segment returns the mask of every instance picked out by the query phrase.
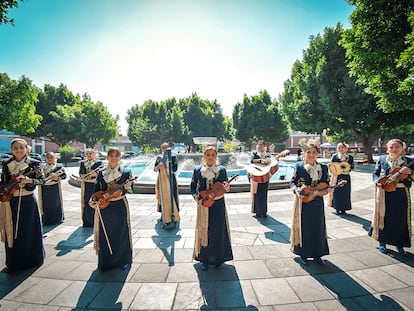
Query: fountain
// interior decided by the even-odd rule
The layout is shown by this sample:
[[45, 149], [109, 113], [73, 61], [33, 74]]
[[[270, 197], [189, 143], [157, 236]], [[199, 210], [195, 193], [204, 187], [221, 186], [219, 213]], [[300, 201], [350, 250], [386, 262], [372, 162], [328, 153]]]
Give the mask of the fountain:
[[[245, 166], [250, 164], [250, 155], [247, 153], [218, 153], [219, 164], [226, 166], [229, 179], [236, 174], [240, 175], [231, 185], [231, 192], [243, 192], [250, 191], [250, 185]], [[134, 176], [139, 176], [134, 186], [134, 192], [139, 193], [154, 193], [154, 188], [157, 176], [153, 169], [154, 168], [155, 156], [147, 162], [135, 161], [129, 161], [122, 164], [129, 167], [132, 171]], [[200, 153], [186, 153], [184, 154], [177, 154], [178, 164], [178, 169], [176, 174], [179, 191], [181, 193], [189, 193], [191, 179], [194, 167], [201, 163], [203, 155]], [[293, 172], [293, 165], [279, 160], [279, 169], [272, 177], [269, 185], [269, 189], [279, 189], [288, 187], [289, 182]]]
[[[152, 155], [141, 155], [137, 157], [122, 161], [123, 166], [131, 169], [133, 176], [139, 176], [134, 185], [134, 192], [152, 194], [155, 192], [155, 184], [157, 177], [157, 173], [153, 170], [156, 156]], [[229, 179], [236, 174], [240, 175], [231, 185], [231, 192], [246, 192], [250, 191], [250, 184], [245, 167], [250, 164], [250, 155], [247, 153], [218, 153], [219, 164], [225, 165]], [[176, 173], [179, 193], [190, 193], [190, 184], [194, 167], [202, 162], [203, 153], [186, 153], [184, 154], [177, 154], [178, 164], [178, 169]], [[270, 180], [269, 187], [270, 190], [287, 188], [294, 169], [292, 164], [284, 160], [279, 160], [279, 170], [274, 174]], [[72, 185], [80, 187], [79, 180], [72, 176], [68, 182]]]

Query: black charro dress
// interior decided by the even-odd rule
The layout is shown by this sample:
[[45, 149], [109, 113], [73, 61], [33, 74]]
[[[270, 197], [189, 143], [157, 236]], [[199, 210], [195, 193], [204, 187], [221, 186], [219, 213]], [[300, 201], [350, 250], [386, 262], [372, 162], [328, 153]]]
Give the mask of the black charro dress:
[[[46, 164], [43, 169], [46, 181], [43, 185], [39, 186], [38, 198], [39, 200], [39, 207], [41, 214], [42, 221], [44, 225], [54, 225], [62, 223], [64, 219], [63, 202], [62, 195], [61, 182], [59, 181], [66, 179], [67, 176], [65, 172], [62, 164], [58, 163], [57, 164], [49, 165]], [[58, 181], [47, 180], [54, 175], [60, 176]]]
[[27, 157], [25, 160], [19, 163], [12, 159], [3, 163], [1, 179], [1, 184], [6, 185], [11, 181], [13, 177], [17, 177], [24, 170], [26, 176], [33, 179], [34, 184], [27, 184], [22, 188], [18, 187], [14, 192], [9, 202], [1, 202], [1, 209], [11, 207], [12, 223], [12, 232], [9, 231], [5, 240], [6, 262], [6, 266], [11, 270], [18, 270], [36, 267], [42, 265], [44, 260], [45, 254], [42, 237], [43, 231], [36, 198], [34, 192], [37, 184], [41, 184], [43, 180], [43, 176], [39, 161]]
[[[98, 268], [103, 271], [118, 267], [121, 267], [132, 263], [132, 244], [129, 207], [125, 194], [129, 192], [123, 188], [123, 184], [132, 176], [130, 169], [117, 167], [118, 172], [114, 175], [110, 176], [108, 168], [100, 170], [98, 174], [94, 193], [101, 191], [105, 191], [110, 187], [118, 187], [122, 192], [121, 196], [110, 200], [109, 204], [106, 208], [100, 209], [96, 212], [95, 216], [94, 231], [99, 232], [98, 237], [95, 234], [95, 248], [98, 254]], [[98, 212], [102, 215], [102, 222], [99, 217]], [[107, 240], [105, 234], [104, 227], [108, 238]]]
[[[351, 199], [351, 178], [349, 174], [341, 174], [336, 177], [336, 184], [341, 181], [346, 181], [346, 183], [341, 186], [334, 189], [332, 207], [338, 211], [338, 212], [352, 210]], [[351, 170], [354, 168], [354, 163], [352, 155], [347, 154], [344, 161], [338, 157], [338, 153], [336, 153], [331, 157], [331, 162], [335, 162], [340, 163], [345, 161], [348, 163]]]
[[[298, 245], [292, 245], [292, 252], [304, 258], [318, 258], [329, 254], [329, 249], [327, 241], [327, 237], [324, 208], [324, 199], [320, 196], [316, 196], [311, 202], [302, 202], [301, 209], [301, 230], [302, 246]], [[305, 168], [304, 161], [296, 162], [294, 173], [291, 179], [290, 186], [293, 190], [295, 190], [303, 185], [314, 187], [321, 182], [329, 184], [329, 180], [328, 169], [326, 165], [320, 163], [320, 170], [318, 180], [312, 181], [311, 176]]]
[[[224, 197], [214, 201], [212, 206], [208, 208], [208, 246], [202, 246], [198, 255], [197, 256], [195, 248], [194, 259], [206, 264], [219, 266], [220, 265], [227, 261], [233, 260], [233, 255], [231, 245], [229, 224], [226, 209]], [[207, 189], [206, 179], [202, 176], [201, 172], [202, 166], [201, 165], [194, 167], [190, 188], [191, 193], [194, 197], [200, 192]], [[228, 180], [226, 169], [222, 166], [219, 167], [218, 175], [214, 178], [213, 183], [218, 182], [223, 182]], [[196, 215], [198, 219], [201, 215]]]
[[81, 184], [81, 214], [83, 225], [83, 227], [93, 227], [94, 217], [94, 209], [89, 206], [89, 201], [91, 197], [95, 190], [96, 177], [91, 176], [83, 177], [84, 176], [92, 171], [97, 169], [98, 167], [102, 165], [102, 161], [98, 160], [89, 161], [84, 159], [80, 164], [79, 174], [82, 179]]
[[[410, 189], [414, 176], [414, 172], [412, 175], [399, 182], [395, 190], [390, 192], [385, 191], [385, 205], [384, 228], [378, 231], [378, 240], [380, 243], [392, 245], [399, 247], [411, 247], [412, 226], [411, 223], [411, 206]], [[377, 182], [381, 177], [390, 175], [394, 168], [410, 165], [410, 168], [414, 160], [407, 157], [402, 157], [399, 165], [393, 168], [387, 160], [387, 155], [381, 155], [377, 161], [373, 175], [374, 182]]]

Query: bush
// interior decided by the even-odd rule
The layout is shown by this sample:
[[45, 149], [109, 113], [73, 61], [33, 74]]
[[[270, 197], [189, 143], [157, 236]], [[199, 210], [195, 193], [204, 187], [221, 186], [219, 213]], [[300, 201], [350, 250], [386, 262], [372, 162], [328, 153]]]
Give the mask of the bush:
[[74, 156], [75, 150], [72, 146], [68, 145], [66, 145], [61, 147], [60, 147], [58, 151], [60, 154], [60, 158], [62, 163], [66, 164], [71, 161], [72, 157]]

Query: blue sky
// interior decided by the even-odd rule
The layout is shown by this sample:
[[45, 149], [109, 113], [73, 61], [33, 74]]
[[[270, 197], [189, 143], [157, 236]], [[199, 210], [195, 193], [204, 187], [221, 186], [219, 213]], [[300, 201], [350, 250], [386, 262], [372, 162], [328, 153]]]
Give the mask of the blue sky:
[[115, 0], [27, 0], [19, 3], [19, 8], [10, 10], [9, 17], [15, 18], [15, 26], [0, 25], [0, 72], [6, 72], [13, 80], [25, 75], [41, 88], [47, 83], [57, 87], [62, 82], [73, 92], [81, 94], [88, 93], [94, 102], [101, 101], [113, 115], [121, 115], [120, 124], [124, 135], [127, 128], [125, 117], [128, 109], [149, 99], [160, 101], [173, 97], [184, 98], [195, 92], [202, 98], [212, 100], [217, 99], [226, 115], [231, 116], [233, 106], [242, 100], [244, 94], [255, 95], [261, 90], [266, 89], [272, 97], [277, 97], [283, 90], [283, 82], [289, 79], [294, 60], [301, 59], [303, 50], [309, 46], [309, 36], [322, 34], [325, 27], [334, 27], [339, 21], [345, 28], [349, 28], [349, 16], [354, 8], [344, 0]]

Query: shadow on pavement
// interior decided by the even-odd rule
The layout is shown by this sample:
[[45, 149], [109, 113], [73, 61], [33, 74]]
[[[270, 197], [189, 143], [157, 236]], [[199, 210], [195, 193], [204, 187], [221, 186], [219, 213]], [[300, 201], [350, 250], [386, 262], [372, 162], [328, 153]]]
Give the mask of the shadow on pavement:
[[162, 222], [158, 221], [155, 226], [155, 228], [157, 235], [151, 237], [154, 243], [162, 252], [164, 256], [168, 262], [169, 266], [174, 266], [175, 243], [181, 239], [181, 236], [177, 234], [180, 230], [178, 221], [173, 228], [169, 229], [162, 229]]
[[250, 305], [246, 306], [242, 288], [238, 275], [234, 266], [225, 264], [217, 269], [212, 265], [206, 272], [201, 269], [201, 264], [198, 263], [193, 265], [198, 275], [202, 299], [199, 304], [199, 310], [213, 310], [231, 308], [244, 308], [241, 310], [252, 311], [258, 311], [257, 307]]

